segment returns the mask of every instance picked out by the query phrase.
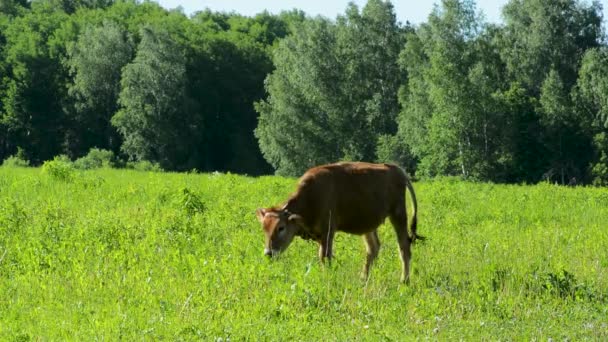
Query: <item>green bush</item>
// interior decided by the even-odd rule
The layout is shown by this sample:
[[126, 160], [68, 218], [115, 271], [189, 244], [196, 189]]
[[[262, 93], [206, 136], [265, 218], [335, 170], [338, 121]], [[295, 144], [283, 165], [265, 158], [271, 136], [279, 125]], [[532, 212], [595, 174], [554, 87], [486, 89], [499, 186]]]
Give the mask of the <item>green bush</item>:
[[188, 188], [184, 186], [174, 197], [174, 202], [177, 207], [184, 211], [190, 216], [192, 216], [197, 213], [203, 213], [204, 209], [204, 205], [199, 196], [194, 192]]
[[42, 167], [42, 173], [47, 174], [53, 178], [65, 181], [72, 181], [74, 177], [75, 170], [73, 164], [68, 157], [64, 155], [60, 155], [55, 157], [52, 161], [45, 161]]
[[11, 156], [4, 160], [2, 164], [2, 166], [9, 167], [28, 167], [30, 166], [29, 161], [22, 159], [15, 155], [16, 156]]
[[111, 151], [102, 149], [92, 148], [87, 155], [78, 159], [74, 162], [74, 166], [76, 169], [85, 170], [100, 168], [111, 168], [116, 166], [116, 163], [114, 153]]
[[17, 149], [17, 153], [15, 155], [11, 156], [4, 160], [4, 161], [1, 166], [10, 167], [29, 167], [30, 165], [29, 161], [28, 161], [24, 151], [22, 148], [18, 147]]

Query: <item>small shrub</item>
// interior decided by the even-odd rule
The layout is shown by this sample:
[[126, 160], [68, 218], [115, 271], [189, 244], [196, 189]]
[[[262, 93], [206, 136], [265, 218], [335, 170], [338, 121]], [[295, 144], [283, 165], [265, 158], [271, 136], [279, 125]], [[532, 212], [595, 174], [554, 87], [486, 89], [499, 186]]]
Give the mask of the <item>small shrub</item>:
[[128, 162], [126, 166], [129, 169], [131, 169], [139, 171], [162, 172], [163, 170], [158, 163], [153, 163], [149, 161], [143, 160], [144, 161]]
[[204, 204], [196, 194], [189, 189], [185, 187], [180, 190], [174, 197], [174, 202], [178, 207], [186, 212], [190, 217], [196, 213], [202, 213], [204, 209]]
[[102, 149], [92, 148], [87, 155], [78, 159], [74, 163], [74, 167], [77, 169], [86, 170], [100, 168], [104, 167], [106, 168], [110, 168], [115, 166], [115, 157], [112, 151]]
[[65, 181], [69, 181], [73, 180], [75, 170], [72, 163], [67, 156], [61, 155], [56, 157], [51, 161], [45, 161], [42, 167], [42, 172], [49, 175], [53, 178]]
[[18, 158], [20, 157], [15, 156], [11, 156], [4, 160], [4, 161], [1, 166], [10, 167], [28, 167], [30, 166], [29, 161]]
[[28, 167], [30, 166], [30, 162], [28, 161], [24, 151], [22, 148], [18, 147], [17, 152], [15, 155], [11, 156], [4, 160], [4, 161], [1, 166], [10, 167]]
[[583, 299], [594, 300], [596, 296], [593, 290], [587, 285], [576, 280], [575, 275], [566, 271], [565, 269], [557, 273], [549, 273], [545, 275], [542, 287], [549, 292], [562, 298]]

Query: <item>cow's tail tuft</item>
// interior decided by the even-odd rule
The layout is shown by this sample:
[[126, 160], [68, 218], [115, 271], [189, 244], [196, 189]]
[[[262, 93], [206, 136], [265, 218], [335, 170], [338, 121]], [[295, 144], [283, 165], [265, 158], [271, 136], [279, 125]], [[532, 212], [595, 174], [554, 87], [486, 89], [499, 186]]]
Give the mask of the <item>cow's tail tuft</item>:
[[412, 235], [411, 242], [414, 243], [418, 240], [423, 241], [426, 239], [425, 237], [417, 234], [417, 202], [415, 192], [410, 179], [406, 173], [406, 186], [410, 193], [411, 198], [413, 203], [413, 212], [412, 219], [410, 225], [410, 230]]

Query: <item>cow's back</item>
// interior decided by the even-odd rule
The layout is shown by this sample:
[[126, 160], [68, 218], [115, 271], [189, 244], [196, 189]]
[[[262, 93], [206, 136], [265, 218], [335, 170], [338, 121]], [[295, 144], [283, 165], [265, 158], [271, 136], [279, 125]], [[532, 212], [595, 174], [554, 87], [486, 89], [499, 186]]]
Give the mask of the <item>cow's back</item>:
[[[304, 174], [300, 180], [299, 193], [307, 203], [308, 211], [318, 219], [324, 219], [331, 214], [336, 221], [336, 230], [357, 234], [365, 233], [381, 224], [391, 210], [397, 205], [403, 201], [406, 181], [404, 172], [395, 165], [387, 164], [352, 163], [339, 163], [316, 167]], [[309, 224], [318, 225], [325, 222], [309, 222]]]

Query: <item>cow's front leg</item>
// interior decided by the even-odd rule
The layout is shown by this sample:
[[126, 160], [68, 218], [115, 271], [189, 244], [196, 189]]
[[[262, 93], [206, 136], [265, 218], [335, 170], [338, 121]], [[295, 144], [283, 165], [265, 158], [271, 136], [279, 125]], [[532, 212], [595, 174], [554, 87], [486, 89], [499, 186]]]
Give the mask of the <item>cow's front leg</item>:
[[333, 257], [332, 246], [333, 243], [328, 240], [326, 241], [319, 241], [318, 255], [321, 262], [325, 263], [326, 259], [330, 264], [331, 262], [331, 258]]
[[[330, 265], [333, 255], [333, 242], [336, 229], [336, 217], [332, 216], [332, 212], [330, 209], [327, 221], [327, 227], [326, 231], [321, 234], [320, 240], [318, 240], [319, 246], [319, 259], [323, 264], [326, 258]], [[323, 229], [320, 230], [323, 231]]]
[[331, 263], [331, 259], [333, 256], [333, 242], [334, 234], [330, 232], [327, 236], [319, 241], [318, 240], [319, 246], [318, 253], [320, 261], [323, 263], [325, 263], [326, 258], [329, 264]]

